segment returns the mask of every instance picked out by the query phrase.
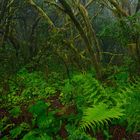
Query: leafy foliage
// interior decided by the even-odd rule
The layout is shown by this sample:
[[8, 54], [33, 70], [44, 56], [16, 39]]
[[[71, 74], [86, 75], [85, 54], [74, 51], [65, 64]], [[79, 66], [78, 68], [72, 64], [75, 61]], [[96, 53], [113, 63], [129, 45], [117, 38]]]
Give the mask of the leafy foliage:
[[5, 140], [63, 140], [76, 140], [115, 139], [135, 139], [135, 135], [139, 135], [140, 127], [140, 107], [139, 103], [140, 97], [140, 81], [139, 77], [140, 61], [140, 2], [125, 0], [120, 1], [114, 0], [95, 1], [93, 0], [46, 0], [45, 2], [37, 0], [26, 0], [22, 1], [16, 0], [0, 0], [0, 80], [0, 139]]
[[140, 106], [139, 102], [140, 98], [140, 92], [139, 94], [140, 88], [140, 81], [138, 80], [136, 80], [135, 83], [132, 83], [127, 86], [127, 88], [125, 88], [122, 90], [122, 94], [123, 94], [128, 97], [127, 98], [125, 105], [124, 103], [126, 118], [128, 124], [127, 127], [128, 132], [129, 131], [134, 131], [132, 132], [140, 131], [140, 114], [139, 116], [140, 112]]
[[[36, 97], [41, 98], [39, 99], [44, 98], [54, 94], [56, 91], [56, 87], [54, 82], [54, 86], [51, 85], [52, 82], [47, 83], [47, 79], [46, 81], [44, 74], [40, 72], [36, 72], [30, 73], [25, 69], [22, 69], [14, 76], [9, 79], [6, 83], [6, 84], [8, 87], [8, 91], [6, 91], [7, 96], [2, 97], [5, 102], [5, 105], [10, 106], [12, 104], [17, 105], [19, 104], [27, 101], [28, 102]], [[59, 85], [58, 83], [57, 85]], [[19, 97], [20, 95], [20, 99]]]
[[9, 111], [12, 116], [14, 117], [18, 117], [20, 115], [21, 111], [21, 110], [19, 106], [16, 106], [16, 107], [12, 109]]
[[102, 38], [109, 38], [114, 40], [118, 42], [115, 42], [124, 46], [126, 46], [132, 39], [133, 37], [138, 35], [140, 30], [140, 26], [137, 19], [139, 16], [139, 14], [137, 14], [124, 18], [122, 18], [116, 21], [117, 20], [115, 20], [111, 22], [106, 25], [103, 26], [101, 31], [99, 35]]
[[117, 107], [114, 107], [110, 109], [106, 104], [101, 104], [101, 103], [98, 105], [96, 105], [92, 107], [88, 108], [84, 111], [84, 113], [81, 123], [81, 129], [84, 129], [89, 128], [89, 129], [93, 127], [97, 127], [95, 126], [99, 127], [99, 126], [104, 124], [108, 124], [108, 121], [111, 121], [111, 119], [116, 119], [117, 117], [117, 119], [121, 117], [122, 116], [123, 116], [122, 110], [123, 112], [123, 110]]
[[[80, 129], [85, 130], [87, 129], [85, 128], [98, 128], [104, 125], [104, 124], [108, 124], [109, 125], [107, 122], [112, 120], [121, 118], [124, 115], [123, 110], [124, 109], [121, 109], [122, 102], [120, 100], [120, 96], [118, 95], [112, 95], [114, 94], [113, 91], [109, 90], [109, 88], [104, 88], [97, 80], [93, 78], [91, 74], [81, 75], [83, 74], [79, 75], [74, 75], [73, 77], [70, 81], [66, 81], [66, 83], [63, 89], [63, 93], [62, 98], [63, 100], [63, 98], [68, 102], [77, 106], [77, 110], [78, 110], [80, 114], [84, 114], [79, 116], [83, 117], [79, 120], [80, 122]], [[67, 99], [65, 99], [65, 97], [66, 95]], [[65, 95], [64, 98], [63, 95]]]
[[18, 138], [19, 135], [24, 131], [29, 129], [29, 125], [25, 123], [21, 123], [20, 126], [18, 126], [15, 128], [11, 130], [10, 129], [10, 134], [13, 139]]
[[67, 125], [67, 130], [69, 134], [68, 139], [71, 140], [75, 139], [76, 140], [80, 140], [78, 139], [83, 140], [96, 140], [96, 138], [91, 137], [91, 136], [86, 134], [85, 132], [80, 130], [81, 129], [78, 129], [74, 126]]

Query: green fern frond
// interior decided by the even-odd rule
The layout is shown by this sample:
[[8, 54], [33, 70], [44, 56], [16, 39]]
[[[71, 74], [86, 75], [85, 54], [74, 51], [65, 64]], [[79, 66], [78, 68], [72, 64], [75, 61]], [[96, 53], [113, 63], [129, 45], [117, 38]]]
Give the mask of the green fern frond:
[[108, 121], [111, 121], [111, 119], [117, 119], [124, 115], [123, 112], [123, 110], [117, 107], [116, 107], [109, 109], [107, 105], [103, 103], [102, 103], [100, 104], [99, 104], [95, 106], [89, 108], [85, 110], [82, 120], [80, 124], [80, 129], [85, 130], [87, 128], [92, 128], [94, 125], [94, 127], [106, 124], [108, 124]]
[[126, 120], [128, 125], [126, 130], [128, 131], [135, 132], [139, 132], [140, 130], [140, 103], [139, 105], [140, 97], [140, 79], [135, 79], [135, 82], [132, 83], [132, 82], [128, 84], [128, 86], [121, 90], [121, 95], [123, 95], [125, 100], [123, 100], [124, 108], [125, 108], [125, 112], [126, 116], [125, 114]]

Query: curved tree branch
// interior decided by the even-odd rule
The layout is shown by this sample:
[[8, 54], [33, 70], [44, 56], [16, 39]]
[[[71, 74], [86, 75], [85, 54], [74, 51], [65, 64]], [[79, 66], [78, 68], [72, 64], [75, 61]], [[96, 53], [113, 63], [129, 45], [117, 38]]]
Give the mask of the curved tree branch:
[[50, 26], [55, 27], [54, 23], [52, 21], [46, 13], [47, 12], [45, 12], [32, 0], [28, 0], [29, 4], [31, 5], [37, 10], [41, 17], [42, 17], [47, 21]]

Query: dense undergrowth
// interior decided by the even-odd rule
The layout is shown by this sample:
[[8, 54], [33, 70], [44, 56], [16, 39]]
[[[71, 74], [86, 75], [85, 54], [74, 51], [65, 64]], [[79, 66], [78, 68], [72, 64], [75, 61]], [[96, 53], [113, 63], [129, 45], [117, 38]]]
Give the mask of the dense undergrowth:
[[[93, 77], [93, 75], [89, 72], [82, 74], [79, 73], [72, 75], [70, 79], [65, 79], [57, 73], [53, 72], [49, 74], [47, 78], [42, 74], [44, 73], [36, 71], [32, 72], [29, 72], [25, 69], [21, 69], [16, 75], [12, 76], [9, 79], [5, 79], [1, 85], [0, 90], [2, 96], [1, 100], [0, 117], [0, 139], [5, 140], [17, 139], [28, 140], [60, 140], [64, 139], [73, 140], [92, 140], [101, 139], [101, 135], [105, 140], [113, 139], [115, 140], [115, 136], [120, 137], [120, 139], [128, 139], [129, 133], [135, 133], [140, 131], [140, 103], [139, 105], [140, 95], [139, 93], [140, 89], [140, 80], [136, 79], [132, 82], [129, 78], [127, 72], [122, 72], [115, 74], [107, 79], [106, 78], [106, 82], [101, 83]], [[120, 132], [117, 133], [117, 129], [116, 126], [120, 127]]]
[[0, 0], [0, 140], [140, 140], [140, 48], [140, 0]]

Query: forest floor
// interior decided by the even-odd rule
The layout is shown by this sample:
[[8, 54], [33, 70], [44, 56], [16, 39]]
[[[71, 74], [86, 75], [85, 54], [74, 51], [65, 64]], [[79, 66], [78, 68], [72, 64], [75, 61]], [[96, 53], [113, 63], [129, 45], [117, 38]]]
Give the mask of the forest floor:
[[[70, 106], [68, 107], [63, 105], [59, 99], [60, 95], [59, 91], [57, 94], [47, 99], [44, 99], [45, 102], [48, 102], [48, 100], [51, 104], [51, 109], [58, 109], [58, 113], [57, 111], [56, 116], [58, 118], [65, 114], [66, 115], [68, 116], [72, 114], [77, 114], [77, 111], [75, 106]], [[110, 140], [140, 140], [140, 133], [127, 134], [126, 129], [119, 125], [113, 125], [115, 126], [111, 126], [109, 130], [112, 137]], [[20, 124], [23, 122], [31, 123], [32, 115], [32, 114], [27, 111], [27, 105], [22, 105], [22, 111], [21, 115], [17, 118], [13, 118], [13, 117], [10, 118], [13, 124], [19, 125]], [[61, 128], [59, 132], [59, 134], [64, 140], [67, 139], [68, 134], [66, 129], [65, 127], [67, 123], [68, 122], [64, 121], [61, 126]], [[101, 131], [96, 133], [96, 135], [94, 135], [92, 131], [87, 130], [87, 133], [91, 135], [92, 136], [96, 137], [97, 140], [105, 140], [102, 132]], [[8, 117], [9, 116], [9, 112], [4, 109], [1, 108], [0, 111], [0, 118], [2, 118], [6, 116]], [[2, 135], [0, 132], [0, 137], [4, 136], [9, 134], [9, 128], [7, 128]], [[19, 140], [18, 138], [14, 140]]]

